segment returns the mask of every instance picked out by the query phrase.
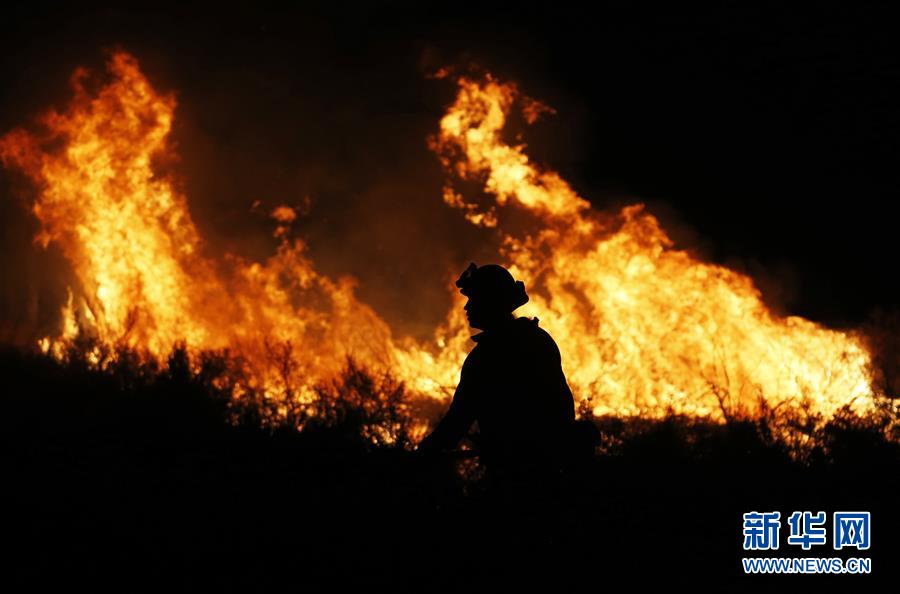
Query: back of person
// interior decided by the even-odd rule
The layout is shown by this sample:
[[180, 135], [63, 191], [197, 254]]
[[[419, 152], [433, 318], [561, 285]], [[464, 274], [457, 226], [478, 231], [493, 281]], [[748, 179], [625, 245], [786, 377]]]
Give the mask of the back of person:
[[516, 318], [476, 338], [478, 342], [463, 370], [464, 378], [472, 392], [475, 419], [478, 424], [478, 443], [483, 462], [489, 467], [500, 468], [502, 472], [533, 472], [548, 471], [561, 464], [574, 417], [574, 402], [561, 367], [559, 350], [550, 335], [539, 326], [536, 319]]
[[475, 439], [480, 456], [490, 475], [500, 483], [509, 485], [525, 483], [544, 484], [564, 466], [572, 441], [574, 418], [574, 401], [562, 369], [559, 349], [549, 334], [538, 326], [538, 319], [516, 318], [512, 312], [529, 301], [523, 282], [515, 280], [509, 271], [498, 265], [490, 264], [479, 267], [472, 262], [455, 283], [468, 299], [464, 309], [470, 326], [483, 331], [471, 338], [477, 343], [464, 362], [458, 385], [448, 411], [434, 429], [419, 445], [419, 450], [426, 456], [454, 448], [474, 423], [479, 427]]

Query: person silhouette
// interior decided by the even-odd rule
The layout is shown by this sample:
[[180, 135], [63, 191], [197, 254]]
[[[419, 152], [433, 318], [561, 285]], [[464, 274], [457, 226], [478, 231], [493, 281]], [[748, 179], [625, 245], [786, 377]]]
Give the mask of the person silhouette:
[[516, 281], [507, 269], [495, 264], [477, 266], [472, 262], [455, 283], [468, 299], [465, 308], [469, 326], [483, 331], [471, 337], [476, 344], [465, 359], [451, 405], [436, 427], [420, 444], [418, 449], [426, 455], [454, 449], [475, 422], [479, 430], [473, 441], [489, 477], [504, 482], [543, 482], [549, 475], [558, 474], [569, 450], [575, 417], [573, 396], [562, 369], [560, 352], [553, 338], [538, 324], [538, 318], [515, 317], [513, 311], [529, 301], [522, 281]]

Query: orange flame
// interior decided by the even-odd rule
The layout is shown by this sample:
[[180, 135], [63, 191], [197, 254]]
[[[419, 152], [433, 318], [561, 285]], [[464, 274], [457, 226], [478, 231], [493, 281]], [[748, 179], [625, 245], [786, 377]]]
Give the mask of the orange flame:
[[[459, 295], [432, 345], [394, 339], [387, 323], [355, 296], [353, 278], [332, 280], [316, 272], [300, 241], [287, 238], [297, 211], [283, 205], [272, 212], [281, 246], [266, 263], [250, 262], [229, 254], [221, 263], [208, 258], [183, 196], [169, 178], [154, 175], [153, 158], [174, 153], [167, 143], [176, 103], [174, 97], [157, 93], [143, 76], [134, 57], [120, 51], [109, 60], [110, 82], [93, 97], [84, 89], [81, 69], [72, 77], [76, 95], [66, 111], [43, 116], [40, 134], [17, 129], [0, 138], [0, 155], [5, 165], [21, 168], [39, 188], [33, 210], [43, 227], [37, 243], [59, 245], [71, 263], [81, 286], [72, 287], [59, 335], [40, 339], [41, 348], [59, 355], [78, 334], [87, 334], [108, 346], [127, 345], [161, 361], [178, 342], [193, 351], [228, 349], [242, 358], [248, 389], [259, 389], [271, 398], [309, 401], [315, 385], [337, 375], [349, 355], [370, 368], [389, 369], [417, 393], [446, 399], [470, 344]], [[767, 310], [749, 278], [719, 266], [704, 263], [677, 249], [643, 205], [629, 206], [613, 217], [598, 214], [557, 173], [533, 165], [521, 146], [510, 146], [500, 138], [508, 116], [520, 97], [515, 86], [487, 79], [482, 83], [460, 78], [459, 93], [431, 144], [447, 168], [461, 179], [480, 181], [495, 203], [486, 209], [447, 186], [442, 198], [475, 224], [499, 228], [505, 209], [520, 209], [532, 215], [533, 227], [527, 234], [504, 233], [503, 255], [515, 275], [526, 282], [533, 299], [520, 313], [538, 316], [559, 343], [572, 389], [597, 413], [662, 415], [669, 410], [721, 418], [725, 410], [754, 410], [761, 398], [774, 407], [780, 402], [806, 402], [825, 415], [850, 402], [861, 408], [870, 404], [869, 356], [858, 339], [796, 317], [778, 318]], [[529, 99], [521, 103], [529, 122], [551, 109]]]
[[[535, 216], [534, 228], [522, 237], [504, 234], [504, 254], [514, 274], [532, 288], [533, 300], [520, 312], [538, 316], [558, 341], [569, 381], [590, 403], [595, 413], [658, 415], [670, 411], [721, 418], [725, 412], [754, 412], [762, 399], [771, 407], [786, 403], [808, 403], [816, 412], [829, 415], [848, 402], [863, 410], [872, 403], [868, 353], [859, 338], [824, 328], [798, 317], [777, 318], [766, 308], [750, 278], [723, 267], [704, 263], [675, 248], [655, 218], [640, 204], [629, 206], [613, 217], [602, 217], [557, 174], [534, 165], [520, 146], [509, 146], [500, 137], [518, 95], [515, 85], [498, 83], [488, 76], [484, 83], [459, 78], [459, 96], [441, 122], [439, 136], [432, 142], [447, 167], [462, 179], [481, 181], [496, 203], [484, 209], [459, 197], [449, 186], [444, 192], [456, 197], [447, 203], [465, 209], [468, 220], [477, 224], [498, 219], [498, 207], [519, 208]], [[524, 101], [526, 119], [533, 122], [532, 102]]]
[[[80, 70], [72, 77], [76, 96], [65, 113], [52, 112], [41, 119], [43, 133], [34, 135], [18, 128], [0, 139], [0, 156], [5, 164], [21, 167], [40, 189], [33, 211], [42, 224], [39, 244], [57, 243], [69, 259], [80, 283], [63, 312], [64, 328], [59, 337], [44, 338], [39, 344], [58, 353], [79, 333], [91, 335], [107, 346], [129, 346], [161, 360], [180, 342], [192, 350], [231, 349], [246, 362], [250, 388], [261, 388], [274, 397], [307, 397], [312, 386], [337, 374], [349, 355], [370, 366], [386, 367], [395, 364], [390, 329], [371, 309], [355, 300], [353, 278], [331, 280], [318, 274], [304, 252], [303, 242], [287, 240], [286, 228], [296, 217], [296, 211], [283, 205], [271, 212], [281, 244], [276, 254], [265, 263], [251, 263], [229, 255], [225, 274], [207, 257], [184, 198], [169, 179], [154, 176], [153, 159], [172, 150], [167, 146], [175, 105], [173, 96], [156, 94], [142, 74], [134, 57], [116, 52], [108, 63], [112, 81], [92, 98], [81, 83], [86, 73]], [[290, 356], [291, 377], [285, 378], [284, 367], [272, 360]], [[415, 356], [404, 352], [407, 365]]]

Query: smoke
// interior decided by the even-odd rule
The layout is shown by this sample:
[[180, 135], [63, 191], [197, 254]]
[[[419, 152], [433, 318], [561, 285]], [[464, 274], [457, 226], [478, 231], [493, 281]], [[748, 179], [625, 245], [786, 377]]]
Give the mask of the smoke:
[[[396, 366], [422, 389], [434, 389], [437, 375], [446, 383], [463, 352], [468, 333], [433, 290], [447, 284], [456, 247], [470, 259], [474, 253], [499, 253], [535, 292], [526, 314], [552, 315], [547, 323], [574, 369], [569, 379], [582, 390], [596, 413], [657, 414], [671, 407], [703, 415], [742, 413], [761, 401], [812, 396], [825, 412], [868, 393], [868, 357], [855, 338], [798, 318], [773, 316], [747, 277], [705, 262], [676, 244], [642, 203], [623, 207], [620, 212], [599, 212], [554, 170], [535, 163], [526, 152], [518, 129], [555, 110], [523, 95], [515, 83], [497, 81], [492, 75], [457, 78], [457, 96], [427, 144], [449, 177], [424, 166], [405, 140], [419, 118], [381, 110], [349, 114], [339, 102], [313, 123], [280, 114], [274, 118], [292, 132], [273, 136], [271, 149], [255, 119], [230, 116], [266, 113], [243, 101], [226, 102], [219, 115], [194, 112], [195, 119], [168, 142], [177, 100], [145, 77], [133, 56], [117, 50], [108, 63], [110, 81], [93, 94], [82, 70], [74, 76], [75, 99], [68, 111], [42, 116], [43, 131], [14, 130], [0, 140], [3, 160], [23, 169], [38, 186], [35, 214], [41, 219], [46, 240], [61, 243], [84, 284], [76, 311], [67, 306], [65, 339], [76, 335], [80, 316], [108, 343], [126, 339], [160, 357], [179, 339], [201, 349], [236, 347], [252, 368], [249, 382], [294, 401], [297, 376], [306, 367], [305, 384], [330, 376], [348, 353], [365, 356], [366, 364]], [[275, 213], [277, 252], [260, 266], [267, 216]], [[431, 187], [464, 215], [453, 220], [440, 202], [423, 198]], [[432, 347], [401, 339], [422, 337], [443, 325]], [[270, 336], [282, 342], [284, 365], [272, 360]], [[225, 281], [215, 270], [217, 263], [233, 266], [233, 280]], [[169, 179], [203, 179], [199, 186], [173, 187]], [[368, 284], [368, 292], [354, 295], [358, 280]], [[290, 242], [290, 232], [301, 234], [303, 242]], [[680, 228], [681, 241], [690, 240], [690, 232]], [[189, 214], [187, 195], [197, 204]], [[227, 141], [212, 142], [215, 132]]]
[[[227, 252], [263, 262], [276, 248], [268, 213], [278, 204], [297, 205], [301, 216], [292, 227], [292, 234], [304, 240], [319, 270], [329, 278], [352, 276], [359, 280], [358, 295], [388, 321], [397, 335], [425, 339], [445, 317], [451, 301], [446, 287], [467, 262], [496, 252], [492, 235], [467, 224], [463, 218], [449, 211], [440, 201], [443, 172], [424, 141], [435, 129], [436, 111], [452, 97], [452, 86], [417, 77], [413, 63], [408, 71], [380, 66], [367, 73], [302, 65], [270, 64], [259, 68], [239, 63], [205, 71], [199, 78], [193, 64], [165, 63], [152, 53], [138, 56], [154, 88], [175, 93], [178, 101], [171, 140], [177, 160], [153, 163], [160, 176], [174, 180], [189, 198], [189, 208], [204, 241], [203, 250], [215, 261]], [[4, 172], [3, 299], [3, 338], [25, 344], [59, 323], [59, 310], [66, 298], [66, 264], [57, 251], [44, 252], [31, 245], [39, 226], [27, 209], [32, 201], [26, 184], [15, 184]], [[18, 115], [19, 124], [35, 115], [34, 105]], [[102, 80], [103, 67], [92, 69], [91, 84]], [[65, 89], [65, 75], [56, 80], [57, 89]], [[70, 91], [56, 91], [62, 105]]]
[[[450, 305], [447, 289], [450, 279], [467, 261], [490, 249], [491, 237], [447, 210], [440, 200], [443, 172], [424, 140], [435, 131], [435, 109], [441, 104], [433, 81], [418, 78], [413, 68], [400, 79], [395, 71], [375, 67], [376, 73], [332, 73], [313, 68], [292, 79], [281, 71], [277, 73], [237, 67], [196, 81], [188, 72], [171, 84], [180, 91], [173, 138], [181, 159], [174, 167], [190, 200], [191, 211], [212, 254], [233, 253], [258, 261], [268, 257], [275, 247], [267, 214], [277, 204], [300, 205], [301, 214], [291, 231], [308, 243], [309, 253], [322, 273], [333, 278], [350, 275], [359, 280], [358, 295], [388, 321], [397, 334], [425, 339], [444, 317]], [[452, 86], [443, 84], [444, 92], [452, 93]]]
[[33, 239], [39, 228], [38, 223], [30, 213], [26, 203], [30, 190], [13, 175], [0, 173], [0, 219], [3, 223], [0, 227], [0, 343], [22, 346], [32, 346], [37, 337], [56, 333], [60, 323], [60, 308], [66, 297], [66, 287], [74, 281], [74, 277], [60, 250], [55, 245], [44, 251], [34, 246]]

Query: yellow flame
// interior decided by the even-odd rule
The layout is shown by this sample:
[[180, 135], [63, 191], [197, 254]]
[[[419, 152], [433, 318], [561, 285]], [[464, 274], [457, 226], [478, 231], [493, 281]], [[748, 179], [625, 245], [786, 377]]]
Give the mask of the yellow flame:
[[[558, 175], [532, 164], [521, 147], [505, 144], [501, 135], [519, 92], [513, 84], [500, 84], [489, 77], [483, 82], [460, 78], [458, 99], [441, 122], [439, 137], [432, 143], [447, 167], [462, 179], [480, 181], [499, 206], [523, 209], [535, 215], [534, 228], [525, 236], [504, 235], [504, 255], [514, 274], [530, 287], [533, 300], [520, 312], [538, 316], [559, 343], [567, 375], [579, 394], [588, 399], [595, 413], [662, 415], [668, 410], [720, 418], [726, 412], [755, 412], [762, 398], [769, 405], [808, 402], [816, 412], [828, 415], [849, 402], [861, 409], [871, 405], [869, 355], [859, 339], [797, 317], [777, 318], [763, 304], [759, 291], [748, 277], [723, 267], [705, 263], [676, 248], [656, 220], [641, 204], [628, 206], [615, 216], [601, 216]], [[465, 210], [470, 221], [480, 211], [476, 203], [458, 199], [447, 203]], [[496, 217], [494, 205], [485, 210]]]
[[[92, 336], [105, 346], [127, 345], [161, 361], [178, 342], [193, 351], [227, 349], [240, 356], [247, 383], [235, 387], [236, 399], [254, 388], [280, 401], [310, 402], [316, 385], [337, 375], [349, 355], [365, 366], [390, 370], [416, 392], [446, 399], [455, 384], [462, 359], [471, 345], [458, 293], [453, 308], [428, 345], [394, 338], [387, 323], [356, 297], [353, 278], [329, 279], [316, 271], [301, 241], [289, 239], [288, 228], [298, 213], [285, 205], [273, 210], [279, 250], [266, 262], [249, 262], [229, 254], [219, 263], [207, 256], [184, 197], [170, 179], [154, 174], [154, 158], [173, 153], [167, 142], [176, 106], [174, 96], [156, 93], [131, 55], [119, 52], [109, 62], [111, 81], [92, 97], [82, 85], [83, 70], [73, 76], [75, 97], [65, 112], [44, 115], [39, 133], [16, 129], [0, 138], [0, 159], [23, 170], [39, 188], [33, 211], [43, 226], [37, 242], [61, 246], [81, 285], [71, 288], [59, 335], [39, 340], [39, 349], [58, 355], [81, 333]], [[656, 219], [640, 205], [629, 206], [616, 215], [600, 215], [556, 173], [534, 165], [521, 147], [508, 145], [501, 137], [510, 112], [519, 101], [529, 123], [551, 108], [520, 97], [515, 85], [459, 78], [459, 95], [442, 120], [432, 146], [450, 172], [460, 179], [480, 181], [495, 203], [485, 208], [447, 186], [441, 198], [474, 224], [500, 228], [505, 240], [502, 255], [514, 274], [525, 281], [533, 299], [520, 313], [539, 316], [559, 344], [572, 389], [597, 413], [663, 415], [669, 410], [719, 418], [727, 411], [755, 411], [761, 399], [771, 405], [806, 402], [825, 415], [852, 401], [860, 408], [870, 404], [869, 356], [858, 339], [799, 318], [773, 316], [748, 277], [699, 260], [674, 247]], [[503, 233], [500, 223], [505, 209], [521, 209], [533, 215], [528, 233]]]
[[[207, 257], [185, 199], [170, 180], [154, 174], [153, 159], [172, 151], [167, 144], [176, 104], [173, 96], [157, 94], [142, 74], [136, 60], [126, 53], [115, 53], [108, 64], [112, 81], [91, 97], [81, 83], [86, 73], [80, 70], [72, 77], [76, 95], [66, 112], [45, 114], [38, 134], [17, 129], [0, 138], [0, 157], [6, 165], [19, 166], [40, 188], [33, 210], [42, 225], [40, 244], [57, 243], [71, 263], [81, 286], [74, 288], [64, 309], [60, 335], [40, 342], [41, 350], [62, 354], [64, 345], [83, 332], [109, 347], [130, 346], [162, 361], [179, 342], [192, 350], [230, 349], [244, 359], [249, 384], [273, 397], [309, 395], [311, 387], [339, 373], [349, 355], [370, 366], [389, 367], [394, 363], [394, 347], [389, 327], [354, 296], [355, 282], [349, 278], [332, 280], [317, 274], [301, 242], [287, 239], [286, 227], [297, 217], [295, 210], [283, 205], [271, 212], [281, 244], [276, 254], [264, 263], [247, 262], [229, 254], [225, 273]], [[401, 351], [406, 369], [420, 356], [414, 351]]]

